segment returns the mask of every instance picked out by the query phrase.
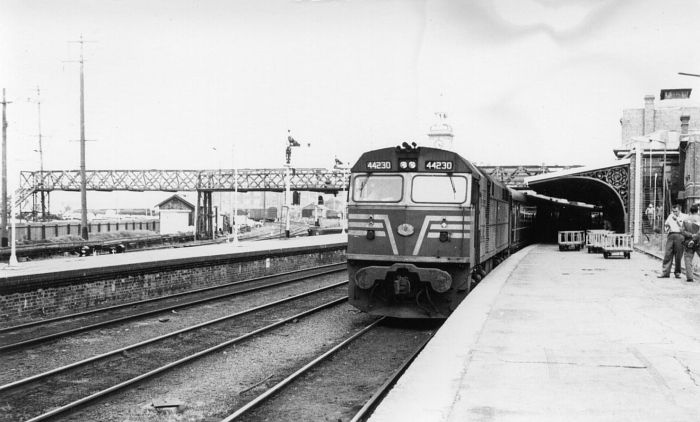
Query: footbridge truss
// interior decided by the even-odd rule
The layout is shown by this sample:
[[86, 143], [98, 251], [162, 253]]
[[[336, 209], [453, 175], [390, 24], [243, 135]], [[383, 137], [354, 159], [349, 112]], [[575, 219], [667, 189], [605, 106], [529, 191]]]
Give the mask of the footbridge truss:
[[[93, 191], [132, 191], [136, 192], [153, 191], [175, 192], [194, 191], [202, 192], [225, 191], [232, 191], [237, 188], [239, 192], [263, 191], [274, 192], [283, 192], [286, 188], [285, 176], [289, 174], [290, 190], [308, 191], [326, 193], [336, 193], [347, 188], [349, 181], [349, 169], [341, 168], [328, 169], [322, 168], [269, 168], [261, 169], [174, 170], [86, 170], [86, 189]], [[20, 187], [15, 193], [15, 203], [19, 206], [33, 196], [36, 205], [36, 195], [56, 191], [80, 191], [80, 170], [43, 171], [20, 171]], [[479, 167], [483, 172], [496, 180], [516, 188], [526, 187], [523, 178], [580, 166], [559, 166], [534, 165], [530, 166], [483, 166]]]
[[[241, 192], [258, 191], [284, 191], [286, 187], [285, 178], [288, 170], [284, 168], [276, 169], [240, 169], [236, 171], [231, 169], [209, 170], [86, 170], [86, 189], [96, 191], [164, 191], [168, 192], [197, 191], [230, 191], [236, 188]], [[291, 189], [334, 193], [343, 189], [347, 184], [347, 171], [318, 168], [291, 168], [289, 172]], [[37, 191], [80, 191], [80, 172], [76, 170], [69, 171], [21, 171], [20, 176], [20, 188], [26, 192]]]
[[[250, 192], [255, 191], [284, 192], [289, 184], [289, 190], [306, 191], [335, 194], [349, 187], [349, 170], [345, 168], [273, 168], [271, 169], [251, 169], [183, 170], [86, 170], [86, 190], [107, 192], [114, 191], [130, 191], [134, 192], [157, 191], [174, 192], [197, 191], [196, 207], [197, 211], [197, 232], [209, 236], [213, 234], [212, 217], [212, 191], [229, 191]], [[51, 191], [81, 191], [80, 170], [67, 171], [20, 171], [20, 186], [13, 196], [14, 202], [21, 212], [28, 205], [31, 209], [30, 213], [32, 220], [43, 216], [47, 208], [44, 202]], [[483, 166], [481, 171], [502, 182], [517, 188], [524, 187], [524, 177], [542, 174], [571, 167], [553, 166]], [[31, 199], [31, 204], [25, 204]]]

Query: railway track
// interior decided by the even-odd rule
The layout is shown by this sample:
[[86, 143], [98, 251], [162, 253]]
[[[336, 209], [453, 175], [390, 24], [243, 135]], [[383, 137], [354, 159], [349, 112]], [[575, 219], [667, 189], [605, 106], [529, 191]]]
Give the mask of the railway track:
[[345, 270], [345, 262], [237, 281], [215, 286], [134, 302], [43, 320], [15, 326], [0, 328], [0, 352], [15, 349], [56, 339], [81, 332], [171, 311], [264, 289], [300, 281], [309, 277], [340, 272]]
[[[249, 339], [290, 322], [298, 320], [327, 308], [339, 305], [347, 300], [345, 286], [345, 281], [229, 315], [179, 330], [87, 359], [0, 386], [0, 409], [4, 409], [0, 420], [18, 420], [39, 421], [52, 418], [111, 395], [128, 387], [220, 350]], [[273, 323], [264, 325], [264, 321], [271, 317], [272, 308], [277, 317]]]
[[[279, 420], [281, 414], [285, 420], [344, 420], [359, 421], [364, 420], [432, 337], [433, 328], [417, 330], [384, 326], [385, 318], [380, 318], [326, 351], [268, 389], [222, 420], [228, 422], [240, 420], [253, 421]], [[385, 344], [376, 339], [389, 337], [396, 339], [396, 343]], [[394, 347], [401, 342], [400, 347]]]

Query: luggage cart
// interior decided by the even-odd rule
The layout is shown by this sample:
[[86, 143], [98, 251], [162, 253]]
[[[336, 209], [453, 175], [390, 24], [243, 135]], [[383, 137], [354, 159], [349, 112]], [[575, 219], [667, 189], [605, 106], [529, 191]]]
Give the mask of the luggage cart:
[[558, 243], [560, 251], [568, 250], [572, 249], [577, 251], [581, 249], [585, 243], [585, 237], [583, 231], [558, 231]]
[[608, 233], [603, 238], [603, 255], [605, 259], [609, 258], [614, 253], [622, 254], [624, 258], [630, 259], [632, 250], [632, 236], [628, 234]]
[[598, 229], [594, 230], [586, 230], [586, 246], [589, 253], [598, 253], [602, 252], [603, 246], [603, 239], [606, 234], [612, 234], [613, 232], [609, 230]]

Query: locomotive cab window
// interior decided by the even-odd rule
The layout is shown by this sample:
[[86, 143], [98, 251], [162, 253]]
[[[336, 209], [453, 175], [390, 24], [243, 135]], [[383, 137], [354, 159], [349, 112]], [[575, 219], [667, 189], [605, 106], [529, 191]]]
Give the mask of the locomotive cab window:
[[352, 197], [354, 201], [361, 202], [398, 202], [402, 199], [403, 193], [403, 177], [399, 175], [382, 175], [372, 174], [365, 176], [355, 176], [352, 186], [353, 190]]
[[461, 204], [468, 200], [469, 188], [469, 183], [467, 177], [463, 176], [447, 175], [427, 175], [425, 176], [414, 176], [412, 183], [412, 190], [411, 195], [413, 202], [422, 203], [448, 203]]

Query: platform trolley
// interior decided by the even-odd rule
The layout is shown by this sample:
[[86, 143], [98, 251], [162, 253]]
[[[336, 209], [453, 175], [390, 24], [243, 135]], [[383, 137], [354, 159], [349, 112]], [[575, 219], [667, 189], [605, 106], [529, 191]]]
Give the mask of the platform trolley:
[[577, 251], [581, 249], [585, 243], [585, 237], [583, 231], [558, 231], [558, 243], [560, 251], [568, 250], [572, 249]]
[[614, 253], [619, 253], [625, 258], [630, 259], [632, 250], [632, 236], [628, 234], [608, 233], [603, 238], [603, 256], [607, 259]]
[[612, 234], [613, 232], [609, 230], [597, 229], [593, 230], [586, 230], [586, 245], [588, 253], [597, 253], [602, 252], [603, 246], [603, 239], [606, 234]]

